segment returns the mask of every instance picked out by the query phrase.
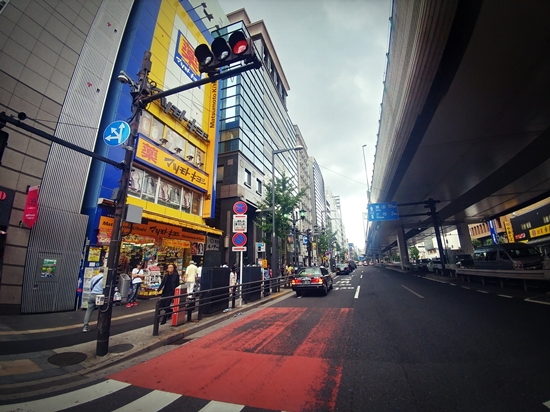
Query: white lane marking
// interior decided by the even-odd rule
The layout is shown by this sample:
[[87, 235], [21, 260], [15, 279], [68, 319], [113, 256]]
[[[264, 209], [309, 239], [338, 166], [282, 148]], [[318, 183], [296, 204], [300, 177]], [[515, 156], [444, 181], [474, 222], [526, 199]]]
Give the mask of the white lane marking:
[[388, 278], [390, 277], [386, 274], [383, 275]]
[[415, 292], [403, 285], [400, 286], [404, 287], [407, 290], [420, 298], [424, 298], [423, 296]]
[[478, 292], [487, 294], [489, 292], [482, 290], [477, 290]]
[[529, 302], [541, 304], [548, 305], [550, 305], [550, 303], [548, 302], [543, 302], [539, 301], [531, 300], [531, 298], [527, 298], [525, 299], [524, 300], [524, 301]]
[[506, 295], [498, 294], [498, 296], [506, 298], [513, 298], [513, 296]]
[[452, 283], [449, 284], [452, 286], [456, 286], [456, 284]]
[[358, 286], [356, 290], [356, 292], [354, 296], [354, 299], [357, 299], [359, 295], [360, 290], [360, 286]]
[[216, 401], [210, 401], [206, 406], [202, 408], [199, 412], [237, 412], [241, 411], [244, 407], [244, 405], [239, 405], [227, 403]]
[[131, 402], [112, 412], [124, 412], [147, 411], [158, 411], [169, 405], [176, 400], [181, 397], [181, 395], [173, 393], [155, 390]]
[[435, 279], [432, 279], [427, 277], [424, 279], [428, 280], [441, 283], [449, 283], [447, 282]]
[[360, 279], [362, 279], [363, 275], [361, 273]]
[[461, 286], [462, 288], [467, 289], [469, 290], [470, 288], [465, 286]]
[[543, 405], [550, 409], [550, 401], [546, 401], [548, 402], [543, 403]]
[[0, 406], [0, 411], [13, 411], [17, 410], [29, 412], [54, 412], [80, 405], [108, 395], [118, 391], [130, 385], [130, 384], [113, 380], [108, 380], [85, 388], [48, 398], [12, 405], [8, 405]]

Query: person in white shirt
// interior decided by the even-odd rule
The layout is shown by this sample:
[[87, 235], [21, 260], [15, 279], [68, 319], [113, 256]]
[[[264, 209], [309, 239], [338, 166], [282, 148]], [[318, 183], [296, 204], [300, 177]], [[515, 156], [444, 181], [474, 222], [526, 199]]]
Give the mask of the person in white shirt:
[[138, 306], [137, 300], [138, 292], [141, 286], [143, 279], [144, 274], [141, 263], [137, 263], [136, 267], [132, 271], [132, 282], [131, 286], [132, 288], [132, 292], [127, 304], [126, 307]]
[[187, 290], [188, 296], [191, 297], [194, 289], [195, 281], [196, 277], [198, 273], [198, 269], [194, 261], [191, 260], [188, 265], [185, 271], [185, 279]]
[[93, 311], [97, 308], [96, 303], [96, 296], [103, 293], [103, 285], [104, 269], [100, 268], [98, 274], [91, 278], [90, 285], [90, 293], [88, 299], [88, 304], [84, 319], [83, 332], [89, 332], [89, 321]]

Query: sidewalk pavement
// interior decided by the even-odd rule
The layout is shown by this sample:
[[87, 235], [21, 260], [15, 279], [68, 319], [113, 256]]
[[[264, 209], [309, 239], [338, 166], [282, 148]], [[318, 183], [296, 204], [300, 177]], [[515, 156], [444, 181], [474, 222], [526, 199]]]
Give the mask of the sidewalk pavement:
[[[113, 311], [112, 324], [123, 322], [127, 323], [140, 317], [150, 319], [147, 326], [129, 330], [115, 335], [111, 334], [109, 341], [109, 353], [104, 357], [96, 356], [97, 333], [95, 326], [97, 322], [90, 322], [90, 332], [82, 334], [82, 322], [85, 310], [79, 311], [32, 315], [0, 316], [0, 344], [15, 341], [22, 347], [29, 341], [38, 346], [45, 336], [57, 338], [59, 345], [56, 349], [30, 352], [23, 352], [7, 355], [0, 355], [0, 400], [36, 388], [43, 388], [46, 383], [84, 379], [83, 375], [96, 371], [163, 346], [180, 341], [192, 334], [228, 319], [240, 312], [244, 312], [273, 301], [289, 294], [293, 290], [282, 288], [280, 292], [271, 294], [266, 298], [237, 307], [228, 312], [219, 313], [197, 320], [197, 311], [193, 312], [192, 321], [173, 327], [168, 324], [160, 326], [158, 337], [153, 335], [153, 326], [154, 308], [157, 300], [140, 300], [137, 307], [114, 306]], [[84, 342], [65, 347], [69, 335], [78, 334]], [[97, 310], [91, 318], [97, 320]], [[187, 314], [181, 311], [179, 316]]]

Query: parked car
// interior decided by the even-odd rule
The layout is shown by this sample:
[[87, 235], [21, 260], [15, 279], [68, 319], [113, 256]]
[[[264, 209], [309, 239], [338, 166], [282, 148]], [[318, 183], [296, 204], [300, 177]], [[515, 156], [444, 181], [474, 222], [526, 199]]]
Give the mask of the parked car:
[[321, 291], [323, 295], [327, 295], [329, 290], [333, 289], [333, 283], [331, 275], [325, 267], [306, 267], [297, 272], [291, 282], [292, 291], [295, 291], [298, 297], [307, 291]]
[[474, 266], [474, 261], [472, 255], [468, 254], [459, 254], [455, 256], [455, 263], [457, 268], [473, 268]]
[[419, 270], [427, 270], [429, 262], [431, 262], [431, 259], [418, 259], [417, 262], [417, 266]]
[[336, 275], [346, 275], [350, 274], [349, 264], [337, 264], [335, 269]]
[[527, 269], [536, 270], [543, 269], [543, 256], [533, 247], [523, 243], [505, 243], [487, 246], [483, 246], [475, 249], [473, 260], [476, 269], [513, 270], [522, 270]]

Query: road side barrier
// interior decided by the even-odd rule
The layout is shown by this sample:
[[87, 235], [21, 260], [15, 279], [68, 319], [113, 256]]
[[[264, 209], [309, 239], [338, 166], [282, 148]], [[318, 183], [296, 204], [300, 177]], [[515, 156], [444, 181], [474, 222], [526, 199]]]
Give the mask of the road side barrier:
[[[231, 286], [224, 286], [210, 289], [202, 290], [192, 293], [190, 298], [185, 287], [180, 286], [175, 290], [175, 296], [161, 297], [156, 301], [153, 323], [153, 336], [158, 336], [159, 332], [159, 325], [161, 320], [165, 315], [165, 309], [172, 309], [172, 318], [171, 325], [176, 326], [191, 321], [193, 311], [198, 310], [197, 319], [202, 321], [204, 314], [209, 314], [220, 313], [230, 308], [236, 309], [236, 301], [242, 297], [244, 301], [250, 302], [262, 299], [262, 290], [265, 291], [274, 280], [271, 279], [267, 280], [261, 279], [239, 285]], [[274, 279], [279, 285], [286, 280], [287, 276]], [[171, 304], [163, 309], [162, 303], [168, 300]], [[244, 299], [244, 294], [246, 294], [246, 298], [251, 300]], [[263, 296], [269, 296], [269, 293]]]
[[475, 269], [456, 269], [456, 276], [461, 276], [463, 281], [466, 278], [469, 284], [471, 281], [470, 276], [479, 277], [483, 285], [485, 285], [485, 278], [494, 278], [499, 279], [501, 288], [504, 289], [504, 279], [515, 279], [523, 281], [524, 290], [527, 291], [528, 287], [527, 281], [529, 280], [550, 281], [550, 270], [497, 270]]

